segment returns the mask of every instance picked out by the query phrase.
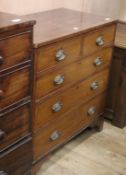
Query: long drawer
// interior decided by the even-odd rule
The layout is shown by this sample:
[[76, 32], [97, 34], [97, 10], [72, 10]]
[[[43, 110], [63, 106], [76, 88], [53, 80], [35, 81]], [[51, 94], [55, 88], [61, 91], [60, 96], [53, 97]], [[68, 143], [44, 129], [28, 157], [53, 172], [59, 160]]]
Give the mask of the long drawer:
[[29, 32], [26, 32], [15, 35], [10, 36], [1, 40], [0, 41], [0, 71], [4, 69], [8, 68], [25, 61], [28, 60], [31, 53], [31, 35], [31, 31], [27, 31]]
[[92, 56], [85, 58], [80, 61], [69, 65], [62, 68], [59, 68], [50, 72], [46, 72], [38, 77], [36, 84], [36, 99], [38, 99], [45, 95], [49, 94], [48, 93], [58, 89], [59, 88], [63, 87], [72, 83], [74, 83], [79, 80], [83, 79], [92, 74], [96, 72], [100, 71], [106, 67], [110, 65], [112, 56], [112, 48], [105, 48], [107, 49], [103, 49], [103, 50], [96, 53]]
[[36, 71], [39, 72], [45, 69], [56, 66], [57, 65], [61, 65], [66, 64], [78, 59], [80, 55], [81, 39], [81, 38], [82, 37], [79, 36], [75, 37], [61, 41], [51, 44], [52, 45], [45, 46], [38, 48], [36, 54], [35, 52], [36, 62]]
[[96, 97], [90, 101], [86, 104], [82, 104], [74, 109], [70, 112], [55, 120], [47, 126], [34, 135], [33, 140], [33, 149], [34, 159], [35, 161], [48, 153], [53, 150], [60, 145], [67, 141], [83, 128], [84, 128], [91, 124], [91, 123], [96, 117], [103, 113], [104, 109], [105, 99], [106, 94], [103, 94]]
[[29, 139], [26, 141], [24, 141], [14, 147], [6, 152], [2, 154], [0, 154], [0, 174], [5, 175], [23, 175], [28, 171], [31, 169], [32, 159], [31, 142], [31, 140]]
[[0, 76], [0, 110], [1, 110], [6, 107], [25, 97], [29, 96], [30, 92], [30, 75], [29, 66], [25, 66], [27, 67], [21, 68], [19, 69], [11, 72], [7, 74], [1, 75]]
[[105, 69], [105, 70], [92, 76], [86, 80], [82, 82], [77, 85], [60, 92], [60, 91], [48, 98], [43, 100], [36, 103], [35, 111], [35, 115], [33, 117], [33, 127], [34, 131], [42, 127], [52, 120], [56, 119], [58, 117], [62, 114], [71, 109], [71, 107], [72, 107], [81, 103], [84, 101], [86, 101], [96, 95], [106, 90], [108, 83], [109, 70], [107, 69]]
[[7, 114], [2, 117], [0, 117], [0, 152], [3, 148], [4, 149], [10, 145], [11, 145], [17, 141], [18, 141], [23, 138], [29, 135], [30, 130], [29, 129], [30, 115], [30, 111], [29, 104], [24, 106], [23, 106]]
[[92, 31], [88, 33], [88, 34], [83, 37], [83, 44], [84, 42], [83, 49], [83, 55], [86, 56], [92, 54], [92, 53], [101, 49], [104, 47], [111, 45], [113, 45], [115, 36], [116, 25], [114, 24], [115, 25], [111, 25], [106, 27], [102, 27], [102, 28], [95, 31]]

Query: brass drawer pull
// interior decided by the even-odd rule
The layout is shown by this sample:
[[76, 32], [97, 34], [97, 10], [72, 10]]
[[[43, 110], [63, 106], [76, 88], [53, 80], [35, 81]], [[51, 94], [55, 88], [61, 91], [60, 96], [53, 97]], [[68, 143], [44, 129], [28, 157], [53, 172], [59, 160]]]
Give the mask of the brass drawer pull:
[[96, 108], [94, 106], [90, 108], [89, 109], [87, 113], [90, 117], [91, 116], [95, 114], [96, 112]]
[[3, 63], [3, 58], [4, 57], [0, 56], [0, 65], [4, 64]]
[[0, 175], [7, 175], [9, 174], [4, 171], [0, 171]]
[[56, 141], [55, 140], [59, 139], [60, 136], [60, 132], [58, 131], [54, 131], [50, 136], [50, 138], [48, 138], [52, 141]]
[[54, 79], [54, 83], [55, 85], [59, 85], [63, 83], [64, 81], [64, 76], [62, 75], [57, 75]]
[[63, 104], [60, 102], [56, 102], [58, 103], [55, 103], [52, 107], [53, 112], [59, 112], [62, 108]]
[[0, 129], [0, 140], [4, 139], [4, 138], [6, 134], [3, 130]]
[[99, 66], [101, 66], [103, 62], [101, 58], [99, 57], [97, 57], [94, 61], [94, 65], [98, 67]]
[[57, 61], [61, 61], [65, 59], [66, 57], [65, 53], [63, 49], [59, 49], [61, 50], [57, 51], [56, 55], [56, 59]]
[[99, 83], [100, 82], [96, 81], [92, 83], [90, 87], [91, 87], [91, 90], [95, 90], [99, 87]]
[[104, 38], [102, 36], [98, 36], [100, 37], [97, 37], [96, 41], [96, 45], [99, 46], [103, 46], [105, 43]]
[[1, 100], [4, 96], [4, 94], [3, 90], [0, 90], [0, 98]]

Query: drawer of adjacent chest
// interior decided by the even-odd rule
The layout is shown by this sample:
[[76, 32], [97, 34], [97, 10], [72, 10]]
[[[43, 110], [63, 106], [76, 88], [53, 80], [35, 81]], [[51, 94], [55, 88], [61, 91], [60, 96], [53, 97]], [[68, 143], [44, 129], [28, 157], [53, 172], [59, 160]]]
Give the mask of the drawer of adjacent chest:
[[93, 31], [86, 34], [83, 39], [84, 44], [83, 45], [83, 54], [84, 56], [89, 55], [94, 52], [101, 49], [101, 48], [106, 46], [113, 45], [114, 40], [115, 36], [116, 25], [109, 25], [111, 26], [107, 26], [102, 28], [98, 30], [93, 32]]
[[29, 67], [24, 68], [20, 69], [19, 69], [8, 74], [1, 75], [0, 78], [0, 110], [1, 110], [6, 107], [12, 104], [25, 97], [29, 96], [30, 92], [30, 75]]
[[36, 71], [38, 72], [44, 69], [55, 66], [55, 65], [59, 65], [72, 62], [72, 61], [76, 60], [80, 56], [80, 52], [81, 38], [79, 35], [78, 37], [76, 37], [64, 40], [64, 41], [59, 42], [46, 46], [40, 47], [40, 48], [35, 50], [36, 68], [37, 66]]
[[64, 68], [57, 69], [50, 72], [46, 72], [46, 73], [39, 76], [36, 82], [36, 99], [38, 99], [52, 91], [57, 90], [57, 89], [71, 84], [72, 83], [74, 83], [79, 80], [83, 79], [92, 74], [96, 72], [100, 71], [106, 67], [110, 65], [112, 56], [112, 48], [107, 48], [97, 52], [91, 56], [83, 59], [82, 60], [72, 64], [64, 67]]
[[65, 142], [80, 131], [81, 129], [86, 127], [89, 126], [96, 117], [103, 113], [104, 110], [105, 94], [104, 94], [97, 96], [97, 97], [90, 101], [86, 104], [83, 104], [74, 109], [70, 112], [63, 116], [55, 120], [46, 127], [37, 133], [33, 136], [33, 144], [34, 160], [36, 160], [41, 157], [42, 157], [57, 147]]
[[109, 70], [107, 69], [97, 74], [82, 82], [77, 85], [65, 90], [60, 92], [60, 91], [55, 94], [54, 94], [46, 99], [43, 99], [43, 101], [37, 102], [36, 105], [35, 115], [33, 118], [33, 125], [34, 131], [38, 130], [40, 128], [45, 125], [52, 120], [53, 120], [63, 114], [67, 111], [69, 111], [72, 107], [77, 105], [85, 101], [86, 101], [96, 95], [106, 90], [108, 83]]
[[31, 143], [31, 142], [32, 141], [25, 141], [23, 142], [18, 145], [17, 145], [10, 150], [8, 150], [8, 151], [1, 154], [0, 155], [0, 171], [1, 175], [23, 175], [28, 171], [30, 170], [32, 161]]
[[25, 105], [7, 114], [2, 117], [0, 117], [0, 150], [1, 150], [11, 145], [17, 141], [18, 141], [23, 138], [29, 135], [29, 131], [30, 117], [29, 105]]
[[29, 58], [29, 57], [31, 53], [31, 46], [32, 48], [31, 41], [31, 32], [27, 32], [25, 33], [19, 34], [11, 36], [7, 38], [0, 40], [0, 71], [4, 69], [8, 68], [25, 61], [31, 58]]

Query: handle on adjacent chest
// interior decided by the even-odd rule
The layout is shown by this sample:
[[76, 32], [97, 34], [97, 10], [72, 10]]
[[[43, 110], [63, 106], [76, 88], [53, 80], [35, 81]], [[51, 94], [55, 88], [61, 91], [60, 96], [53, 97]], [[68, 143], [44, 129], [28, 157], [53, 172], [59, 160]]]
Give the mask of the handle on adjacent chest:
[[9, 174], [4, 171], [0, 171], [0, 175], [7, 175]]
[[60, 132], [58, 131], [54, 131], [50, 136], [50, 140], [53, 141], [57, 140], [57, 138], [58, 140], [60, 136]]
[[0, 129], [0, 140], [4, 139], [4, 138], [6, 134], [3, 130]]
[[90, 108], [89, 109], [87, 113], [90, 117], [91, 116], [95, 114], [96, 112], [96, 108], [94, 106]]
[[64, 80], [64, 76], [62, 75], [57, 75], [54, 79], [54, 83], [55, 85], [59, 85], [63, 84]]
[[61, 49], [57, 51], [56, 55], [56, 59], [57, 61], [61, 61], [65, 59], [66, 57], [66, 55], [63, 49]]
[[4, 97], [4, 91], [2, 90], [0, 90], [0, 99]]
[[105, 43], [103, 36], [98, 36], [100, 37], [97, 37], [96, 41], [96, 45], [99, 46], [103, 46]]
[[0, 65], [2, 65], [4, 60], [2, 56], [0, 54]]

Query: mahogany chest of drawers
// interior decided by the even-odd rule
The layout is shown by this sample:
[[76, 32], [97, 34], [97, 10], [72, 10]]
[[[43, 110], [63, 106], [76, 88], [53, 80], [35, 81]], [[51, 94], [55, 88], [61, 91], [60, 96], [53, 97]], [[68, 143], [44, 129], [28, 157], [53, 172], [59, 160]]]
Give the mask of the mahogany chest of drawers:
[[[32, 93], [30, 84], [31, 84], [32, 59], [32, 38], [33, 32], [32, 30], [34, 22], [26, 22], [15, 25], [10, 25], [10, 27], [0, 27], [0, 175], [20, 175], [27, 174], [31, 171], [32, 161], [32, 145], [31, 139], [32, 139], [30, 126], [31, 116], [31, 98]], [[6, 22], [7, 24], [10, 23], [10, 16], [8, 17], [5, 16]]]
[[[65, 18], [61, 18], [62, 24], [56, 23], [57, 16], [60, 16], [60, 13], [65, 13], [68, 18], [68, 21], [71, 21], [72, 16], [79, 13], [69, 10], [55, 10], [57, 11], [52, 11], [29, 16], [30, 19], [35, 18], [38, 23], [36, 26], [34, 40], [35, 38], [34, 53], [34, 73], [33, 92], [34, 96], [33, 101], [33, 117], [32, 121], [33, 141], [33, 164], [35, 165], [47, 155], [71, 139], [87, 127], [95, 127], [99, 130], [101, 130], [103, 125], [103, 116], [107, 91], [110, 68], [112, 57], [116, 26], [116, 21], [107, 22], [103, 21], [103, 25], [92, 25], [90, 20], [87, 26], [89, 27], [87, 31], [85, 23], [81, 26], [80, 30], [78, 26], [79, 31], [74, 33], [71, 22], [65, 26]], [[45, 19], [47, 17], [48, 21], [52, 21], [50, 25], [50, 31], [48, 28], [48, 24]], [[58, 30], [55, 31], [55, 25], [58, 25]], [[46, 28], [39, 28], [43, 24]], [[67, 30], [72, 32], [68, 36]], [[91, 21], [93, 17], [88, 16]], [[99, 19], [94, 17], [94, 21]], [[67, 35], [64, 35], [64, 30]], [[55, 21], [51, 18], [54, 17]], [[84, 20], [86, 20], [85, 16]]]

